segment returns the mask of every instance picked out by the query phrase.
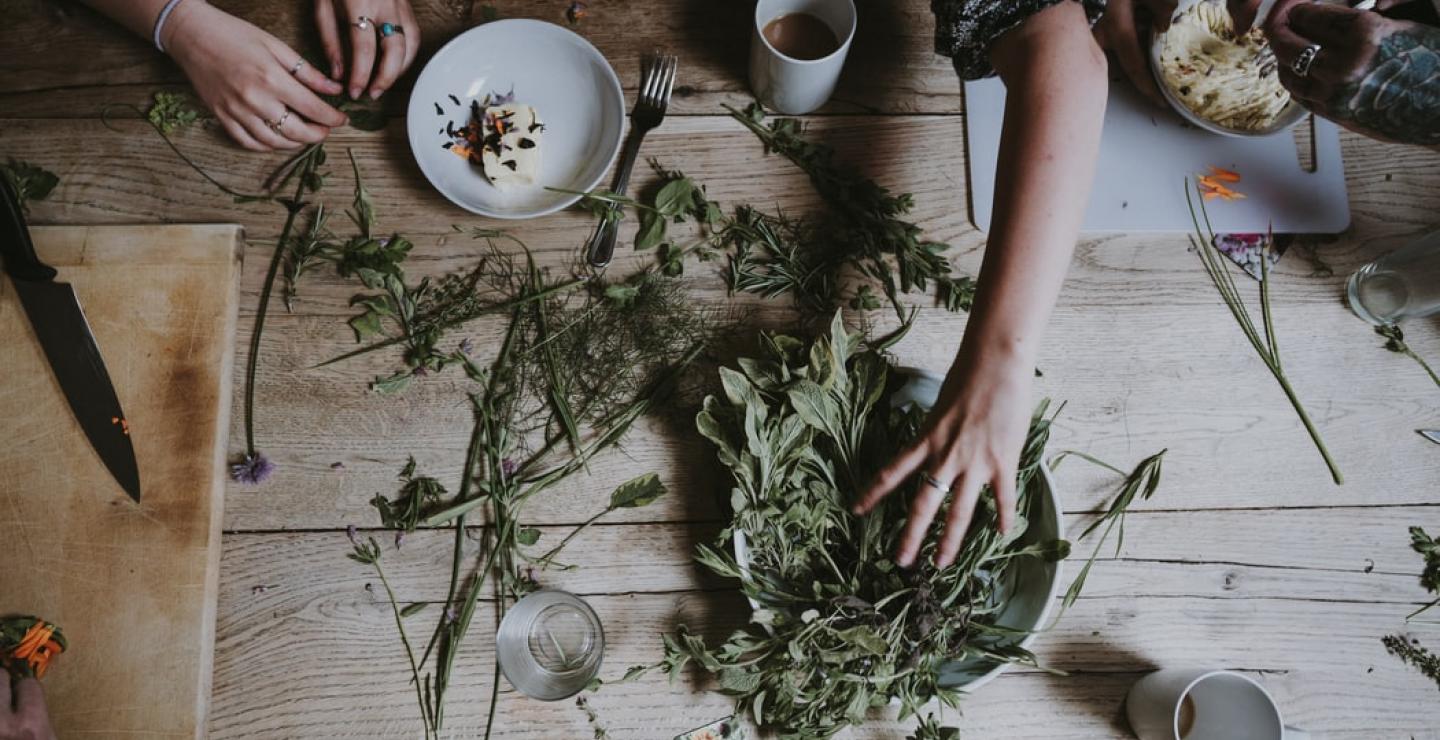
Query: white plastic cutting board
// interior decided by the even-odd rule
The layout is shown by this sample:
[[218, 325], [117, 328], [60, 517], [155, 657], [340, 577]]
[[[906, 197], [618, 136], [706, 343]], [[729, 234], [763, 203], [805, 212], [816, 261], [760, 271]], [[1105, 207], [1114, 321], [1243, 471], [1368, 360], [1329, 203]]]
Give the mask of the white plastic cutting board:
[[[1085, 232], [1191, 232], [1193, 227], [1185, 198], [1185, 182], [1213, 165], [1235, 170], [1244, 178], [1237, 188], [1249, 198], [1230, 202], [1212, 200], [1205, 204], [1216, 232], [1265, 232], [1271, 225], [1276, 233], [1339, 233], [1348, 227], [1350, 216], [1337, 125], [1321, 119], [1314, 120], [1315, 172], [1303, 170], [1291, 132], [1256, 138], [1225, 137], [1187, 126], [1174, 111], [1162, 110], [1140, 97], [1126, 81], [1112, 81], [1095, 183], [1083, 227]], [[979, 229], [989, 232], [1005, 97], [1004, 84], [994, 78], [964, 84], [972, 220]]]

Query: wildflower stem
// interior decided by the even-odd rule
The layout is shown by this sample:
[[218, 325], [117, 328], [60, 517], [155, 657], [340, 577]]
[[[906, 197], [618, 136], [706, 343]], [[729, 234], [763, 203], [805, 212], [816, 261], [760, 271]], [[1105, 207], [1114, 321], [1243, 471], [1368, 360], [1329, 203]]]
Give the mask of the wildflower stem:
[[304, 206], [301, 200], [319, 160], [315, 153], [319, 151], [318, 147], [310, 150], [310, 154], [303, 160], [301, 176], [298, 181], [294, 199], [286, 204], [287, 216], [274, 249], [262, 289], [251, 336], [246, 370], [244, 423], [246, 439], [246, 454], [253, 459], [257, 453], [254, 436], [254, 408], [255, 382], [262, 334], [274, 283], [297, 216]]

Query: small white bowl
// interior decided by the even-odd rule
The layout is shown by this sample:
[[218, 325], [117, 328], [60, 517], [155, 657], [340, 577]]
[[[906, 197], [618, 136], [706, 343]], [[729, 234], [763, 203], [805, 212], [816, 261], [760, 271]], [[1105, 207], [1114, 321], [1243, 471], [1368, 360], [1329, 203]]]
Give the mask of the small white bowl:
[[[1028, 649], [1047, 625], [1051, 612], [1060, 592], [1062, 561], [1043, 562], [1035, 558], [1022, 558], [1007, 569], [1007, 581], [998, 585], [996, 593], [1004, 605], [997, 615], [996, 623], [1028, 633], [1018, 641], [1018, 646]], [[1040, 467], [1040, 478], [1043, 495], [1030, 498], [1030, 511], [1024, 513], [1029, 525], [1018, 541], [1023, 545], [1064, 538], [1064, 528], [1058, 494], [1049, 469], [1042, 463]], [[976, 658], [948, 663], [941, 671], [939, 685], [965, 692], [973, 692], [1006, 671], [1011, 664]], [[898, 407], [913, 403], [928, 410], [937, 400], [944, 377], [924, 369], [903, 367], [898, 370], [912, 377], [891, 399], [892, 405]], [[732, 547], [742, 572], [748, 568], [748, 541], [743, 531], [736, 531]], [[1005, 642], [1007, 638], [997, 637], [984, 638], [990, 645]], [[752, 609], [760, 608], [757, 602], [748, 600]]]
[[[1247, 138], [1269, 136], [1290, 129], [1304, 118], [1309, 111], [1292, 98], [1291, 102], [1270, 127], [1253, 131], [1228, 128], [1200, 116], [1188, 107], [1170, 87], [1161, 70], [1161, 55], [1165, 34], [1152, 34], [1150, 49], [1150, 66], [1153, 77], [1163, 96], [1172, 109], [1188, 122], [1206, 131], [1225, 136]], [[1172, 17], [1176, 17], [1186, 9], [1200, 2], [1213, 2], [1217, 0], [1180, 0]]]
[[[455, 37], [432, 57], [418, 77], [407, 110], [408, 137], [412, 152], [425, 177], [450, 201], [476, 214], [503, 219], [525, 219], [554, 213], [577, 202], [581, 196], [547, 190], [546, 186], [580, 192], [590, 191], [600, 183], [613, 163], [623, 139], [626, 117], [624, 96], [618, 77], [606, 59], [585, 38], [554, 24], [524, 18], [487, 22]], [[442, 147], [451, 139], [446, 132], [447, 121], [458, 128], [469, 122], [471, 101], [514, 91], [516, 102], [534, 106], [544, 126], [538, 184], [503, 192], [485, 178], [480, 168]]]

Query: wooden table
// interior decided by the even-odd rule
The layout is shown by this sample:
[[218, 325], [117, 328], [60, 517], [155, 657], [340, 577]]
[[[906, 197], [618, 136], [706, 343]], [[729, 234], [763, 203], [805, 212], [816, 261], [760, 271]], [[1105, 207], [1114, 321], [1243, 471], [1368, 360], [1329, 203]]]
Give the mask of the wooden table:
[[[1216, 666], [1251, 671], [1275, 694], [1294, 723], [1336, 738], [1440, 737], [1440, 699], [1433, 684], [1385, 653], [1379, 637], [1404, 628], [1403, 616], [1425, 600], [1406, 526], [1440, 527], [1440, 451], [1412, 430], [1440, 426], [1440, 392], [1410, 360], [1393, 353], [1342, 305], [1343, 278], [1362, 263], [1440, 224], [1440, 155], [1346, 136], [1343, 147], [1355, 221], [1347, 235], [1294, 250], [1275, 275], [1276, 318], [1289, 372], [1348, 478], [1336, 488], [1280, 391], [1245, 342], [1181, 236], [1106, 235], [1081, 242], [1040, 362], [1039, 393], [1068, 402], [1053, 441], [1127, 466], [1164, 446], [1170, 449], [1162, 492], [1131, 515], [1123, 551], [1102, 553], [1084, 597], [1038, 645], [1041, 659], [1069, 677], [1016, 668], [968, 701], [960, 725], [968, 737], [1125, 737], [1120, 701], [1131, 682], [1156, 666]], [[373, 574], [347, 560], [346, 524], [375, 525], [370, 496], [391, 492], [407, 453], [453, 488], [470, 428], [457, 373], [428, 380], [398, 397], [376, 397], [364, 385], [390, 361], [377, 357], [312, 371], [309, 366], [353, 346], [345, 321], [354, 285], [322, 272], [305, 282], [292, 315], [276, 304], [264, 339], [257, 414], [261, 446], [280, 466], [271, 484], [228, 490], [210, 733], [225, 738], [418, 735], [414, 699], [387, 605], [365, 587]], [[264, 268], [282, 218], [273, 204], [234, 204], [177, 161], [141, 120], [100, 121], [103, 103], [147, 104], [153, 91], [183, 86], [182, 74], [144, 43], [72, 3], [7, 3], [9, 29], [0, 64], [0, 153], [43, 164], [63, 179], [52, 200], [32, 206], [36, 223], [239, 222], [254, 241], [246, 257], [238, 362], [243, 361]], [[607, 675], [660, 656], [659, 634], [680, 619], [719, 634], [746, 614], [731, 585], [706, 576], [689, 560], [692, 547], [718, 530], [717, 477], [704, 446], [682, 426], [653, 424], [530, 511], [549, 542], [602, 507], [613, 485], [641, 470], [659, 470], [674, 493], [651, 507], [616, 514], [574, 540], [568, 558], [583, 567], [542, 578], [590, 599], [607, 623]], [[812, 120], [812, 130], [889, 187], [916, 193], [918, 222], [936, 238], [951, 241], [957, 267], [974, 273], [985, 239], [967, 222], [962, 99], [954, 72], [931, 50], [928, 2], [867, 3], [847, 77], [835, 103]], [[640, 51], [667, 47], [683, 58], [674, 116], [648, 141], [645, 152], [702, 180], [722, 203], [778, 203], [800, 211], [816, 205], [809, 183], [786, 163], [762, 159], [754, 137], [722, 115], [721, 103], [743, 105], [748, 3], [593, 0], [580, 30], [612, 60], [633, 100]], [[429, 188], [411, 159], [398, 115], [383, 132], [336, 131], [326, 202], [347, 206], [352, 185], [339, 154], [350, 147], [366, 173], [383, 228], [416, 241], [410, 274], [437, 274], [472, 264], [478, 249], [450, 226], [479, 223]], [[659, 677], [603, 690], [592, 701], [615, 738], [662, 738], [727, 714], [729, 703], [692, 675], [670, 687]], [[451, 537], [422, 531], [385, 557], [403, 602], [443, 599]], [[446, 718], [455, 736], [474, 736], [485, 723], [493, 646], [480, 628], [461, 655]], [[569, 702], [538, 704], [501, 685], [500, 736], [539, 738], [588, 735], [583, 715]], [[215, 131], [196, 128], [179, 136], [189, 154], [229, 182], [248, 187], [279, 159], [243, 153]], [[945, 369], [966, 318], [929, 308], [897, 353], [904, 362]], [[315, 49], [307, 2], [216, 1], [302, 49]], [[590, 231], [587, 216], [567, 213], [514, 226], [549, 265], [565, 264]], [[1074, 463], [1059, 473], [1072, 528], [1105, 501], [1114, 481]], [[473, 23], [463, 1], [417, 2], [427, 53]], [[563, 22], [564, 2], [505, 0], [498, 13]], [[1440, 323], [1419, 320], [1406, 327], [1412, 347], [1440, 361]], [[752, 301], [746, 311], [761, 325], [786, 326], [786, 304]], [[727, 300], [715, 271], [691, 268], [693, 287], [706, 300]], [[909, 726], [884, 716], [852, 736], [899, 738]], [[481, 322], [472, 331], [478, 347], [494, 347], [500, 325]], [[409, 78], [386, 97], [392, 110], [402, 110]], [[230, 449], [241, 446], [238, 385]]]

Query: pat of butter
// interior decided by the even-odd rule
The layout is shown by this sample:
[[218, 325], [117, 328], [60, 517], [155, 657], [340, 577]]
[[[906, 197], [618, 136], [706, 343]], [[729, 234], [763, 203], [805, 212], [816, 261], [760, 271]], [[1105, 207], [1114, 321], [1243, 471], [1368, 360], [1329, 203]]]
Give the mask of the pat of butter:
[[490, 182], [501, 190], [523, 185], [536, 185], [540, 170], [540, 144], [544, 126], [533, 107], [525, 104], [508, 103], [503, 105], [486, 108], [483, 121], [484, 137], [481, 154], [483, 171]]

